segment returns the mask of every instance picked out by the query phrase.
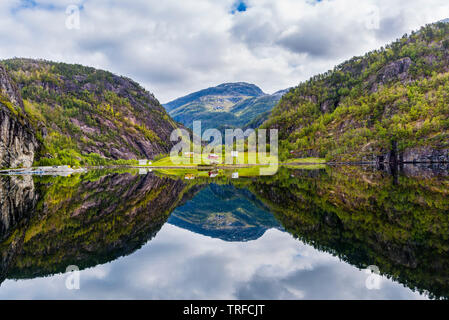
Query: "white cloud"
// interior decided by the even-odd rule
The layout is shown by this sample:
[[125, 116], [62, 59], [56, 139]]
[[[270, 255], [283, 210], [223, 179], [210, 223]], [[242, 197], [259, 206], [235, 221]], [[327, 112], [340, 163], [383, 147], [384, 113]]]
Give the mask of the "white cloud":
[[227, 242], [193, 233], [166, 223], [154, 239], [133, 254], [80, 272], [80, 290], [69, 291], [65, 287], [66, 275], [61, 274], [49, 277], [15, 281], [6, 280], [0, 289], [0, 299], [116, 299], [308, 299], [422, 299], [426, 298], [382, 276], [379, 290], [368, 290], [366, 284], [367, 274], [327, 253], [321, 252], [293, 238], [290, 234], [274, 229], [269, 230], [258, 240], [246, 242]]
[[[337, 1], [289, 0], [246, 0], [247, 11], [231, 13], [237, 1], [191, 0], [179, 1], [175, 0], [159, 1], [135, 0], [129, 1], [107, 0], [36, 0], [32, 1], [6, 0], [0, 3], [0, 58], [21, 57], [30, 57], [85, 64], [109, 70], [132, 78], [140, 82], [164, 102], [195, 90], [225, 82], [244, 81], [255, 83], [268, 93], [295, 85], [313, 75], [327, 70], [344, 60], [381, 46], [426, 23], [434, 22], [449, 16], [449, 5], [446, 0], [376, 1], [341, 0]], [[65, 7], [70, 4], [82, 5], [80, 30], [69, 30], [65, 28]], [[378, 28], [373, 28], [373, 19], [379, 15]]]

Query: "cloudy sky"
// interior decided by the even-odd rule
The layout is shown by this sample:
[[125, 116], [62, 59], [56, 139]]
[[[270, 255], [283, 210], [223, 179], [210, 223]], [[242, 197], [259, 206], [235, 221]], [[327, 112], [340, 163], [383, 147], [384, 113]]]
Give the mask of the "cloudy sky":
[[7, 280], [0, 286], [0, 299], [7, 299], [202, 299], [422, 299], [426, 298], [400, 284], [381, 276], [377, 276], [376, 285], [368, 290], [367, 283], [371, 283], [372, 274], [354, 267], [327, 253], [321, 252], [295, 239], [287, 233], [271, 228], [259, 240], [244, 242], [226, 242], [190, 232], [166, 223], [154, 239], [132, 255], [123, 257], [111, 262], [81, 271], [79, 279], [80, 290], [67, 290], [65, 285], [70, 273], [26, 280]]
[[[449, 2], [445, 0], [411, 0], [407, 1], [391, 0], [321, 0], [153, 0], [1, 0], [0, 5], [0, 58], [21, 57], [41, 58], [72, 63], [79, 63], [104, 69], [133, 78], [154, 94], [163, 103], [191, 92], [225, 82], [244, 81], [256, 84], [269, 93], [295, 85], [315, 74], [326, 71], [344, 60], [377, 48], [423, 25], [449, 17]], [[70, 4], [79, 7], [79, 28], [76, 28], [76, 12], [67, 8]]]

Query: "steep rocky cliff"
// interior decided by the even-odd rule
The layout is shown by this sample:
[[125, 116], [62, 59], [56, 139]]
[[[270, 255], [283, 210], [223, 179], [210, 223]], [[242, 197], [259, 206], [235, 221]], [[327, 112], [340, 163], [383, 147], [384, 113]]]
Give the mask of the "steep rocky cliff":
[[262, 127], [279, 129], [282, 154], [284, 158], [292, 154], [296, 157], [313, 156], [325, 157], [330, 161], [420, 162], [449, 162], [449, 105], [448, 101], [449, 83], [449, 23], [437, 23], [426, 26], [410, 35], [406, 35], [384, 48], [368, 53], [361, 57], [355, 57], [337, 66], [331, 71], [318, 75], [299, 85], [284, 96]]
[[11, 168], [23, 166], [28, 168], [33, 162], [34, 156], [38, 147], [37, 141], [35, 137], [34, 131], [24, 115], [23, 102], [19, 91], [14, 83], [9, 76], [5, 69], [0, 64], [0, 168]]
[[37, 134], [41, 147], [35, 159], [44, 165], [67, 164], [78, 165], [101, 164], [100, 159], [110, 159], [108, 160], [150, 158], [158, 154], [169, 152], [172, 143], [169, 138], [172, 131], [178, 126], [168, 115], [155, 97], [131, 79], [115, 75], [109, 72], [84, 66], [29, 59], [13, 59], [1, 61], [19, 90], [11, 89], [6, 90], [23, 96], [20, 114], [31, 123]]

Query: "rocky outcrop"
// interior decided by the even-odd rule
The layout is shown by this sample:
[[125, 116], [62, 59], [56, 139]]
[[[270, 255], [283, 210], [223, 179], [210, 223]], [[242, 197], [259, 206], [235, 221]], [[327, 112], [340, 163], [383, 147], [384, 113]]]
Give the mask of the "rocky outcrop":
[[409, 57], [406, 57], [393, 62], [392, 62], [384, 67], [377, 76], [377, 82], [384, 84], [388, 83], [389, 81], [397, 79], [404, 80], [408, 77], [408, 73], [409, 69], [413, 62]]
[[16, 258], [22, 247], [26, 229], [23, 228], [32, 214], [37, 204], [38, 196], [31, 176], [19, 177], [0, 177], [0, 269], [0, 284], [5, 279], [6, 275], [10, 268], [14, 263]]
[[[81, 155], [96, 154], [109, 159], [132, 159], [151, 158], [162, 153], [168, 153], [174, 143], [170, 141], [171, 132], [179, 126], [169, 116], [154, 95], [132, 80], [109, 72], [84, 66], [29, 59], [12, 59], [1, 61], [7, 68], [11, 77], [17, 84], [26, 99], [36, 110], [37, 117], [28, 114], [36, 130], [40, 130], [44, 139], [43, 150], [54, 150], [51, 139], [45, 139], [46, 135], [72, 141], [72, 150]], [[60, 152], [55, 151], [46, 155], [45, 158], [58, 158]]]
[[444, 163], [449, 162], [449, 149], [436, 149], [428, 147], [419, 147], [415, 148], [406, 149], [402, 155], [402, 162], [419, 163]]
[[37, 193], [36, 193], [32, 176], [13, 176], [9, 177], [0, 177], [0, 240], [4, 240], [11, 232], [10, 231], [18, 225], [23, 219], [26, 216], [32, 212], [37, 202]]
[[377, 156], [373, 159], [368, 159], [368, 162], [372, 161], [376, 161], [378, 163], [388, 163], [392, 164], [411, 163], [439, 163], [443, 164], [445, 163], [449, 163], [449, 149], [439, 149], [432, 147], [422, 147], [408, 148], [401, 152], [397, 152], [397, 148], [394, 144], [390, 150]]
[[20, 93], [15, 85], [11, 80], [4, 68], [0, 65], [0, 156], [0, 168], [29, 167], [32, 165], [38, 145], [33, 129], [21, 115], [21, 111], [23, 111], [23, 103]]
[[10, 78], [6, 70], [0, 65], [0, 92], [1, 94], [9, 99], [11, 103], [22, 108], [23, 110], [23, 102], [19, 91], [17, 87], [14, 83]]
[[0, 103], [0, 168], [30, 167], [32, 165], [36, 151], [38, 147], [37, 141], [30, 126], [20, 122], [11, 115], [8, 111], [4, 109]]
[[[318, 75], [300, 84], [283, 97], [262, 127], [278, 129], [281, 142], [281, 154], [285, 155], [289, 152], [306, 155], [311, 154], [310, 149], [330, 162], [356, 163], [365, 162], [391, 163], [412, 162], [445, 162], [449, 160], [447, 138], [449, 134], [449, 125], [447, 121], [447, 103], [445, 87], [449, 81], [449, 28], [447, 24], [435, 24], [425, 26], [420, 30], [363, 56], [353, 58], [338, 65], [328, 72]], [[397, 150], [391, 146], [392, 141], [397, 144]]]

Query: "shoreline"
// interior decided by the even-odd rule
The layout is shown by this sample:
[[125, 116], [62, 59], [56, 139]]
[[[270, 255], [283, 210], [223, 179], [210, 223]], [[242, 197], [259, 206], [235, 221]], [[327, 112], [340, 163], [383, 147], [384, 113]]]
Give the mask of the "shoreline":
[[[373, 161], [374, 162], [287, 162], [272, 164], [238, 164], [228, 165], [224, 164], [220, 165], [191, 165], [157, 166], [149, 165], [145, 166], [131, 165], [117, 165], [95, 166], [90, 166], [73, 169], [73, 171], [67, 171], [63, 170], [59, 171], [55, 170], [49, 170], [44, 173], [79, 173], [88, 170], [119, 169], [117, 168], [143, 169], [195, 169], [199, 170], [222, 169], [234, 169], [256, 167], [279, 166], [311, 166], [315, 165], [338, 166], [361, 166], [365, 165], [374, 166], [378, 165], [391, 166], [397, 166], [414, 164], [416, 165], [449, 164], [449, 162], [407, 162], [395, 163], [381, 162], [381, 163]], [[0, 174], [15, 172], [20, 172], [37, 171], [43, 168], [41, 167], [31, 167], [29, 168], [20, 168], [0, 169]]]

